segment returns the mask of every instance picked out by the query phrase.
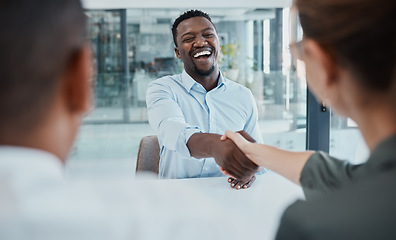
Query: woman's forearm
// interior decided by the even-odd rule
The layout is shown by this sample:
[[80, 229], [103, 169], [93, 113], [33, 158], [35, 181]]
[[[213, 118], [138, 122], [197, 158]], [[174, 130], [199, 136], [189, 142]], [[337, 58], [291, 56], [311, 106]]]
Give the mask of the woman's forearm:
[[248, 143], [244, 149], [242, 149], [246, 156], [258, 165], [264, 167], [281, 175], [287, 178], [296, 184], [300, 184], [300, 178], [302, 170], [306, 163], [309, 157], [314, 153], [313, 151], [297, 152], [288, 151], [267, 145], [255, 143]]

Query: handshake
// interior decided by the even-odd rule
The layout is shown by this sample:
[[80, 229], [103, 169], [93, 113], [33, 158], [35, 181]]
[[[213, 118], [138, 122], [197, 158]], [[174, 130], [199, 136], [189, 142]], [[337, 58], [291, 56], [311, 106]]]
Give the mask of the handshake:
[[[244, 189], [248, 188], [252, 185], [256, 178], [255, 173], [259, 170], [259, 166], [248, 158], [245, 154], [229, 137], [229, 131], [220, 138], [226, 148], [223, 157], [214, 157], [216, 162], [220, 167], [220, 171], [224, 174], [229, 176], [228, 181], [231, 187], [238, 190], [242, 188]], [[256, 142], [249, 134], [242, 130], [237, 132], [248, 141], [253, 143]]]
[[[259, 170], [259, 166], [248, 158], [243, 150], [241, 150], [241, 146], [244, 146], [243, 142], [250, 142], [254, 143], [255, 141], [251, 136], [244, 131], [240, 131], [236, 133], [227, 130], [224, 136], [218, 134], [204, 133], [194, 134], [189, 140], [187, 144], [190, 150], [191, 155], [197, 158], [202, 158], [213, 157], [218, 165], [220, 166], [220, 171], [229, 177], [228, 181], [232, 188], [239, 189], [250, 187], [256, 178], [255, 173]], [[243, 141], [240, 140], [244, 137]], [[236, 144], [237, 141], [239, 145]]]

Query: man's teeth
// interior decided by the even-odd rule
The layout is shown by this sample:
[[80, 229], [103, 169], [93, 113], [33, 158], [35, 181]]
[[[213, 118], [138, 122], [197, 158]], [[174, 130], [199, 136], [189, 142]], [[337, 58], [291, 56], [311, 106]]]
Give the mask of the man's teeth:
[[203, 52], [199, 52], [194, 55], [195, 58], [197, 58], [203, 55], [209, 55], [212, 53], [209, 51], [201, 51]]

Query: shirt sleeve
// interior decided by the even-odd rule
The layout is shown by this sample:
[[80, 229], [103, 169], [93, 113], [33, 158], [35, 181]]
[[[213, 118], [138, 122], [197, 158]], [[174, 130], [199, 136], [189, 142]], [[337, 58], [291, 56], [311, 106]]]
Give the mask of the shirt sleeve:
[[345, 184], [350, 182], [354, 180], [357, 176], [357, 170], [363, 165], [353, 165], [346, 161], [341, 160], [334, 158], [323, 152], [318, 151], [312, 155], [308, 160], [303, 169], [301, 174], [300, 181], [302, 187], [306, 198], [308, 200], [312, 199], [340, 188]]
[[190, 137], [195, 133], [202, 132], [197, 126], [192, 126], [186, 123], [183, 113], [176, 101], [174, 95], [169, 87], [157, 81], [155, 81], [149, 84], [146, 95], [147, 111], [149, 122], [151, 126], [157, 134], [161, 145], [172, 151], [176, 151], [180, 154], [186, 157], [191, 157], [190, 153], [187, 147], [187, 143]]

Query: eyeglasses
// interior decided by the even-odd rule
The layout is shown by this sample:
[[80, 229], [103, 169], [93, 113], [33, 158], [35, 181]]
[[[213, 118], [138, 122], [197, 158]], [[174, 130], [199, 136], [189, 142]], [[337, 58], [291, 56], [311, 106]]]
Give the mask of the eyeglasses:
[[303, 60], [303, 51], [302, 47], [303, 35], [299, 17], [298, 16], [298, 12], [297, 8], [294, 4], [290, 10], [290, 42], [289, 47], [291, 51], [292, 56], [299, 60]]
[[[293, 67], [297, 75], [304, 75], [304, 79], [305, 77], [305, 65], [303, 61], [304, 60], [303, 41], [304, 40], [303, 33], [300, 21], [297, 7], [294, 4], [290, 10], [290, 41], [289, 48], [290, 48], [293, 59]], [[323, 101], [320, 105], [320, 110], [321, 112], [325, 112], [327, 111], [327, 107]]]

